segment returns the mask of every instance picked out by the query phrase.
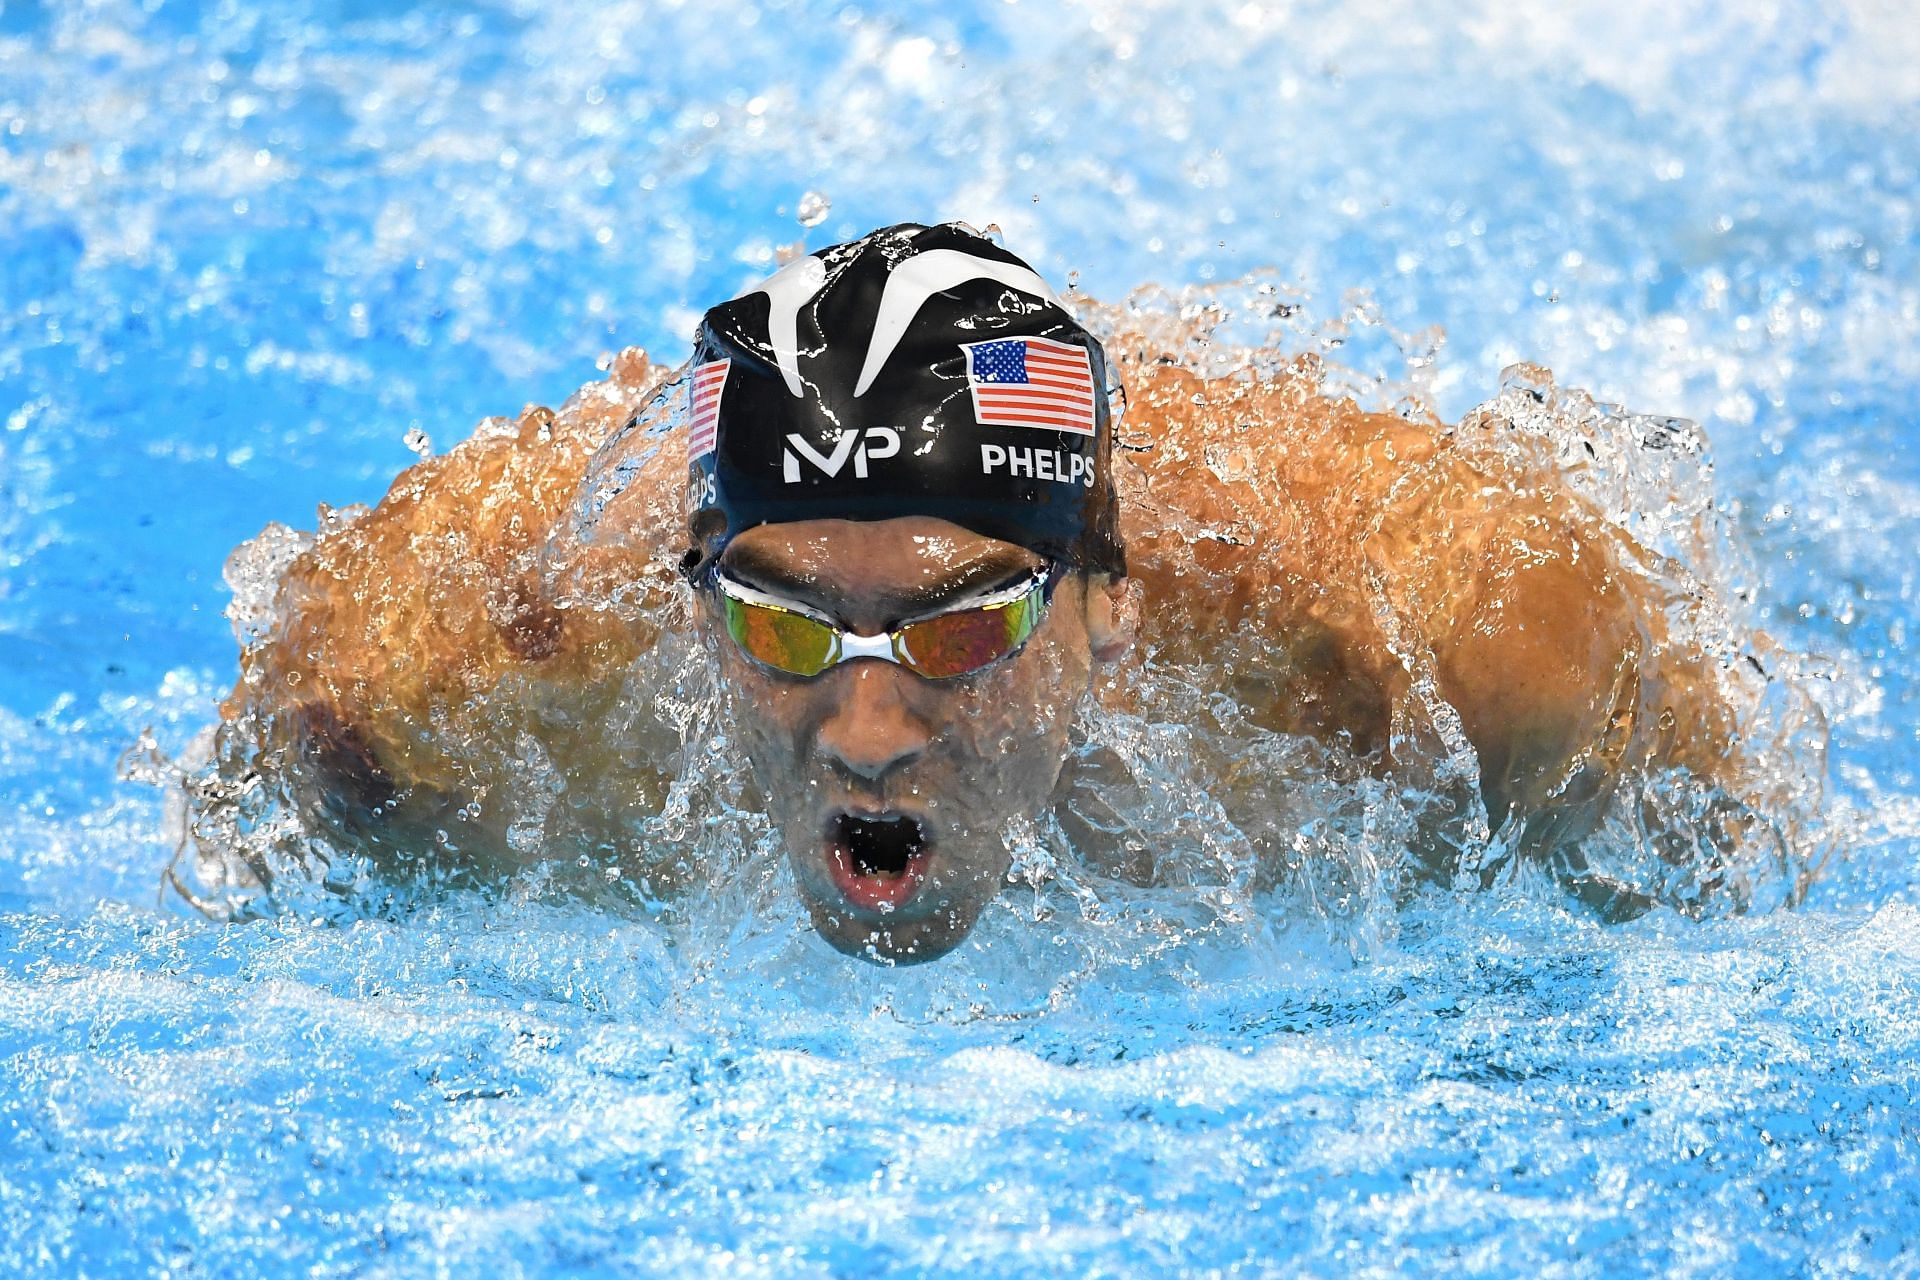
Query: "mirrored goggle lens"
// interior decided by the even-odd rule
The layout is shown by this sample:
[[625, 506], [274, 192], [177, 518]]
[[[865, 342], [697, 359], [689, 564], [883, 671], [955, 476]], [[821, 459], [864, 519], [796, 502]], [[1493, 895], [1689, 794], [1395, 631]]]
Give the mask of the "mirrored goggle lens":
[[770, 667], [796, 675], [811, 676], [822, 672], [833, 660], [836, 639], [832, 629], [818, 620], [775, 607], [744, 601], [722, 593], [726, 622], [731, 637], [745, 653]]
[[1037, 588], [1009, 604], [944, 614], [909, 624], [899, 630], [896, 652], [909, 667], [925, 676], [939, 678], [956, 676], [975, 671], [1009, 655], [1028, 639], [1037, 626], [1043, 602], [1043, 592]]

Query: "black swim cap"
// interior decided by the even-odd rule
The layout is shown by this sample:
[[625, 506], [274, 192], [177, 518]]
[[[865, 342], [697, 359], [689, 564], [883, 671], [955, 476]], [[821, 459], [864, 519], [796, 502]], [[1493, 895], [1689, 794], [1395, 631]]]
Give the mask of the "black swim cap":
[[760, 284], [705, 313], [690, 370], [691, 547], [683, 566], [696, 577], [740, 532], [761, 524], [828, 518], [878, 520], [908, 515], [934, 516], [1090, 572], [1125, 573], [1110, 466], [1111, 436], [1105, 352], [1030, 267], [1005, 249], [961, 224], [900, 224], [796, 260]]

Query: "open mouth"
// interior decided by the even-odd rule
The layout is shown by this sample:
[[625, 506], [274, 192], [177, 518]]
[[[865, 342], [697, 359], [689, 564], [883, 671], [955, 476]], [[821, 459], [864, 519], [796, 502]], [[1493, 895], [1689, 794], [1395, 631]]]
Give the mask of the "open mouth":
[[886, 818], [840, 813], [830, 820], [827, 832], [828, 862], [835, 885], [853, 906], [883, 914], [894, 911], [911, 898], [923, 882], [931, 851], [925, 830], [917, 819], [905, 816]]

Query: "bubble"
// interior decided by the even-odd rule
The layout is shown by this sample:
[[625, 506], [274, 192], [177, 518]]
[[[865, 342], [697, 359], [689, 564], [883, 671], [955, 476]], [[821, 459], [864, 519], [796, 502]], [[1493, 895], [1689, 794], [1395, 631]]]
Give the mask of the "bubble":
[[811, 228], [818, 226], [828, 218], [831, 212], [831, 201], [827, 196], [817, 191], [809, 190], [799, 200], [796, 212], [797, 220], [802, 227]]

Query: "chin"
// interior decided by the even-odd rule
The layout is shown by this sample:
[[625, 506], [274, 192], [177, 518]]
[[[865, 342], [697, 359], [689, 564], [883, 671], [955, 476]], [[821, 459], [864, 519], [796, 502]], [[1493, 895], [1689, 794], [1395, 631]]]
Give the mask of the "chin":
[[884, 965], [916, 965], [940, 959], [960, 945], [971, 931], [978, 912], [963, 912], [956, 907], [950, 915], [924, 919], [866, 920], [843, 909], [808, 898], [804, 900], [816, 930], [831, 946], [849, 956]]

